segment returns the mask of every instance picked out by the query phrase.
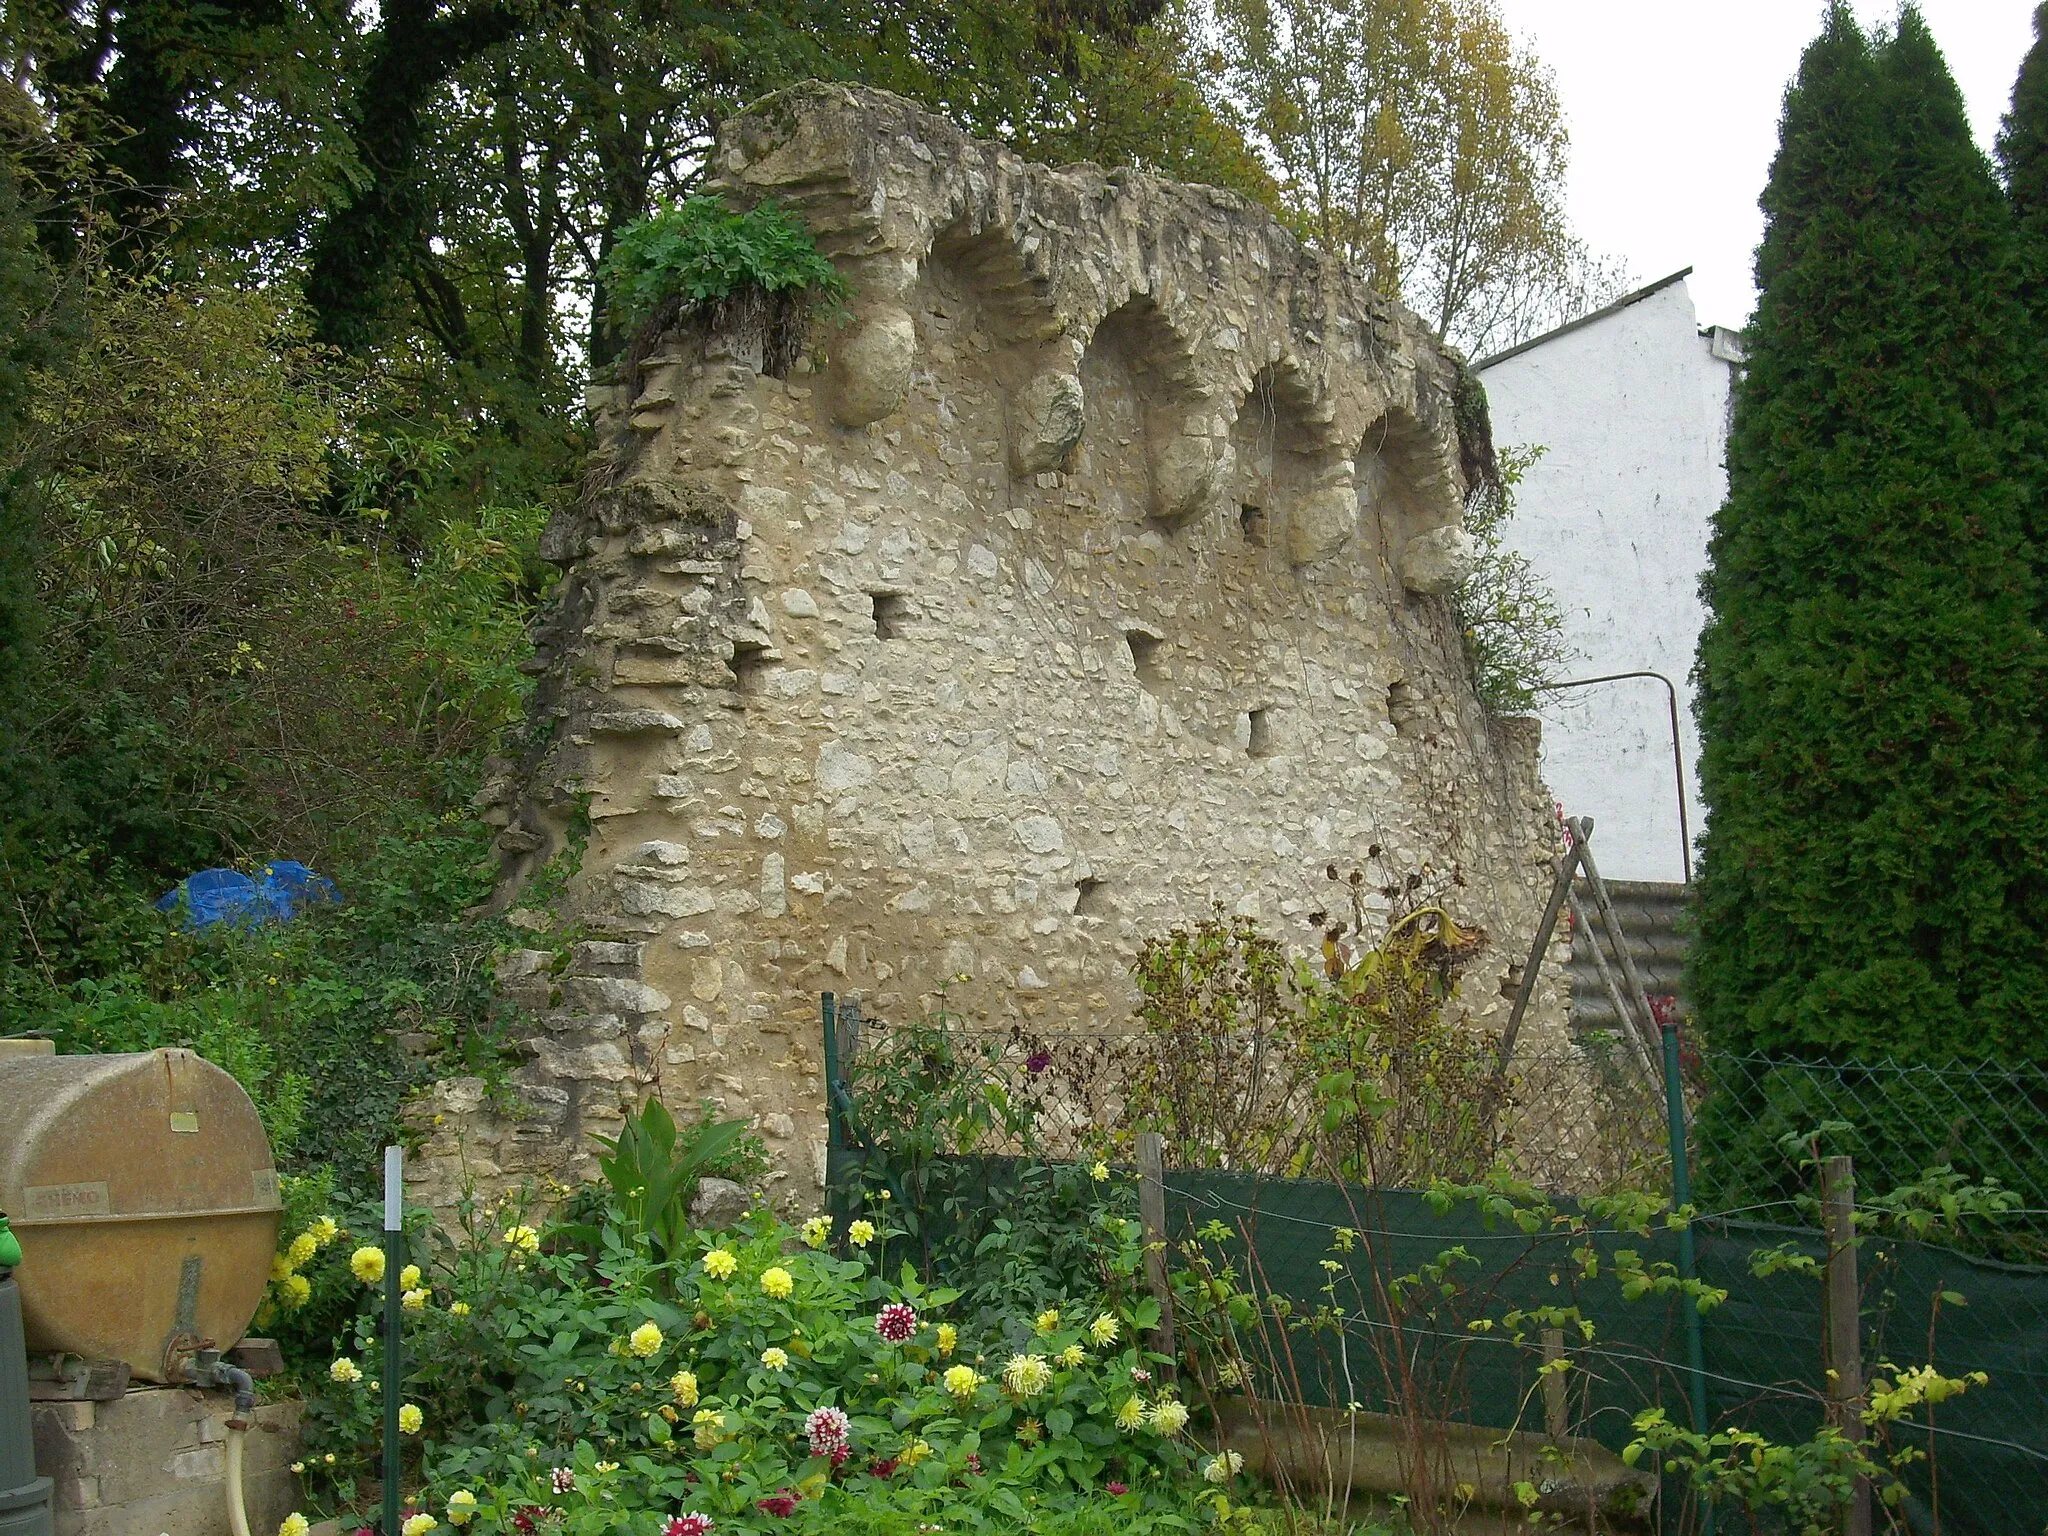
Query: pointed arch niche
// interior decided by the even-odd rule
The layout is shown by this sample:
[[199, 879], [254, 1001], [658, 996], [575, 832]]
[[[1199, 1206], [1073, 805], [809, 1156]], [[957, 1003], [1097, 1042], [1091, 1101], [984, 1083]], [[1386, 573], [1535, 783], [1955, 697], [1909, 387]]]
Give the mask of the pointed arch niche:
[[1026, 476], [1064, 467], [1082, 430], [1082, 387], [1074, 372], [1073, 349], [1048, 295], [1049, 283], [1027, 263], [1010, 232], [996, 228], [975, 229], [961, 221], [938, 234], [921, 273], [917, 294], [919, 338], [933, 371], [954, 383], [941, 422], [965, 427], [975, 459], [995, 458], [998, 447], [1011, 475]]
[[[1191, 491], [1181, 461], [1189, 452], [1182, 444], [1198, 394], [1190, 349], [1150, 298], [1140, 294], [1112, 311], [1096, 328], [1080, 360], [1085, 425], [1074, 466], [1104, 507], [1119, 521], [1152, 520], [1170, 525], [1184, 521], [1200, 486]], [[1200, 438], [1194, 455], [1211, 465], [1218, 455]]]
[[1428, 432], [1406, 410], [1392, 406], [1371, 424], [1363, 434], [1352, 465], [1360, 517], [1372, 540], [1396, 571], [1408, 541], [1421, 534], [1462, 523], [1462, 511], [1439, 447]]
[[1349, 469], [1326, 424], [1318, 420], [1313, 398], [1294, 367], [1280, 362], [1259, 370], [1240, 403], [1230, 432], [1234, 475], [1230, 501], [1235, 527], [1225, 532], [1250, 546], [1282, 549], [1289, 563], [1299, 565], [1329, 555], [1348, 538], [1355, 520], [1346, 481]]

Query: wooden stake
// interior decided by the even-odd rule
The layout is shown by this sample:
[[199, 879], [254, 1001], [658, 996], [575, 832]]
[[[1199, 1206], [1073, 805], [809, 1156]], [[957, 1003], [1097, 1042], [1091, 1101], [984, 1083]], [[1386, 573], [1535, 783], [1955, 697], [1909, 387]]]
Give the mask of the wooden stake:
[[1504, 1072], [1512, 1058], [1522, 1019], [1536, 986], [1543, 957], [1548, 947], [1559, 916], [1570, 896], [1572, 879], [1583, 852], [1582, 841], [1576, 834], [1565, 857], [1554, 861], [1555, 881], [1547, 906], [1533, 939], [1531, 949], [1498, 1050], [1497, 1070]]
[[[1543, 1377], [1543, 1389], [1546, 1435], [1555, 1444], [1562, 1444], [1568, 1433], [1567, 1396], [1567, 1371], [1550, 1371]], [[1564, 1357], [1564, 1331], [1560, 1328], [1544, 1328], [1542, 1332], [1542, 1357], [1546, 1367]]]
[[1171, 1288], [1168, 1280], [1165, 1249], [1165, 1196], [1163, 1180], [1163, 1138], [1158, 1132], [1141, 1132], [1136, 1139], [1140, 1174], [1140, 1213], [1144, 1239], [1147, 1280], [1160, 1309], [1159, 1324], [1153, 1335], [1152, 1347], [1169, 1361], [1165, 1368], [1167, 1379], [1173, 1379], [1178, 1365]]
[[[1822, 1195], [1827, 1254], [1825, 1275], [1827, 1359], [1831, 1418], [1844, 1436], [1858, 1442], [1866, 1437], [1862, 1415], [1864, 1404], [1860, 1324], [1860, 1293], [1853, 1217], [1855, 1184], [1852, 1158], [1832, 1155], [1822, 1163]], [[1872, 1528], [1871, 1490], [1867, 1479], [1858, 1478], [1844, 1520], [1844, 1536], [1870, 1536]]]
[[1574, 825], [1581, 858], [1595, 903], [1616, 954], [1631, 999], [1641, 1006], [1639, 1037], [1647, 1049], [1659, 1043], [1658, 1028], [1646, 990], [1627, 947], [1623, 931], [1596, 866], [1590, 846], [1593, 824], [1591, 818], [1580, 818]]

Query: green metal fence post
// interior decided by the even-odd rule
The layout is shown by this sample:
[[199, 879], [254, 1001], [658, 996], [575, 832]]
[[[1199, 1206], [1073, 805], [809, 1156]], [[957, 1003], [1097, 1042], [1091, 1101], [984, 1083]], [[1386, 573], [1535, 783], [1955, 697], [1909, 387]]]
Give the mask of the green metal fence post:
[[828, 1154], [841, 1145], [837, 1088], [839, 1077], [838, 1030], [834, 994], [828, 991], [820, 993], [822, 1023]]
[[404, 1260], [402, 1192], [403, 1184], [403, 1147], [394, 1145], [385, 1149], [385, 1202], [382, 1238], [385, 1261], [383, 1325], [384, 1345], [381, 1391], [383, 1399], [382, 1472], [382, 1536], [400, 1536], [400, 1512], [401, 1451], [400, 1408], [403, 1394], [402, 1347], [401, 1272]]
[[[1667, 1117], [1672, 1173], [1674, 1211], [1686, 1208], [1692, 1203], [1688, 1158], [1686, 1114], [1682, 1085], [1679, 1027], [1675, 1020], [1666, 1020], [1661, 1027]], [[1695, 1433], [1704, 1435], [1709, 1432], [1701, 1316], [1695, 1300], [1688, 1295], [1683, 1301], [1690, 1386], [1690, 1416]], [[1689, 1221], [1678, 1231], [1680, 1277], [1688, 1282], [1698, 1278], [1693, 1230]], [[1713, 1536], [1714, 1517], [1711, 1502], [1705, 1508], [1705, 1533]]]

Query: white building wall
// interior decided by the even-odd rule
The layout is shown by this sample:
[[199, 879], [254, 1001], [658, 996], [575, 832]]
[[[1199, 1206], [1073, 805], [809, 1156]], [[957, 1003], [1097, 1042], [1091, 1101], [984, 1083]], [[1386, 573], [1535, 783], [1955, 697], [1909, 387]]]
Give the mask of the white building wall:
[[[1578, 656], [1568, 675], [1579, 678], [1646, 669], [1663, 674], [1677, 690], [1690, 831], [1696, 840], [1706, 818], [1698, 794], [1690, 673], [1704, 614], [1698, 591], [1713, 516], [1727, 490], [1724, 455], [1733, 367], [1701, 333], [1682, 274], [1616, 309], [1481, 365], [1498, 445], [1541, 444], [1547, 451], [1525, 475], [1505, 537], [1553, 587]], [[1666, 688], [1647, 678], [1547, 694], [1538, 707], [1543, 726], [1543, 775], [1568, 814], [1594, 817], [1601, 874], [1616, 879], [1675, 881], [1685, 878]]]

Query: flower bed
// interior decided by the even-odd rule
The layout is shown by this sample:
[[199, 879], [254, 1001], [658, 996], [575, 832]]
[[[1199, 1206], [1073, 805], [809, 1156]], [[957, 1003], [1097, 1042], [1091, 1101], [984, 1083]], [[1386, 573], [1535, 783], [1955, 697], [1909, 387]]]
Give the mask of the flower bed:
[[[891, 1278], [876, 1259], [894, 1234], [860, 1218], [837, 1230], [822, 1216], [795, 1228], [763, 1211], [732, 1232], [693, 1234], [667, 1263], [609, 1221], [536, 1232], [513, 1210], [472, 1210], [422, 1274], [405, 1274], [409, 1536], [452, 1525], [476, 1533], [673, 1536], [745, 1531], [1005, 1529], [1078, 1533], [1180, 1528], [1229, 1508], [1238, 1468], [1194, 1443], [1189, 1408], [1154, 1375], [1163, 1363], [1140, 1345], [1156, 1304], [1129, 1291], [1129, 1265], [1110, 1265], [1035, 1312], [1003, 1317], [962, 1306], [959, 1289], [920, 1283], [908, 1265]], [[310, 1501], [346, 1511], [369, 1501], [381, 1415], [376, 1263], [357, 1257], [361, 1307], [309, 1389], [306, 1473]], [[349, 1264], [345, 1241], [323, 1263]]]

